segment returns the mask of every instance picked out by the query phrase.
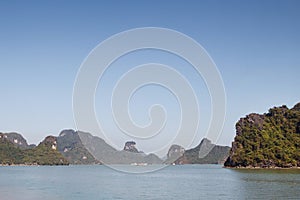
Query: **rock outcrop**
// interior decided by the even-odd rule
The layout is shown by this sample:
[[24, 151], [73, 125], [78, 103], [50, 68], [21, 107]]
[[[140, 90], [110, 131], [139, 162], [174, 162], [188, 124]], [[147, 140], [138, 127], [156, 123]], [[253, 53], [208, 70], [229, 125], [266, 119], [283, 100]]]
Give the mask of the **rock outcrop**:
[[137, 144], [133, 141], [130, 141], [126, 142], [124, 147], [123, 150], [126, 151], [135, 153], [139, 153], [140, 152], [136, 149], [135, 145]]

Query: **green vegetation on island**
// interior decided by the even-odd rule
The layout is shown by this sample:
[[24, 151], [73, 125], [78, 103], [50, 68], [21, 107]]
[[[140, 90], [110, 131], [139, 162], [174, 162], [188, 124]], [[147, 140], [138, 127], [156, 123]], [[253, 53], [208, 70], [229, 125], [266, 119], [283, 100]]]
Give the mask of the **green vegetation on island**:
[[223, 163], [228, 154], [230, 148], [212, 144], [209, 140], [204, 138], [197, 147], [187, 150], [178, 145], [172, 145], [169, 150], [165, 161], [160, 158], [156, 155], [151, 153], [147, 154], [137, 149], [135, 141], [127, 141], [124, 146], [123, 150], [118, 150], [107, 144], [104, 140], [89, 133], [82, 132], [69, 129], [61, 131], [59, 136], [47, 136], [38, 146], [32, 145], [28, 145], [26, 140], [21, 134], [15, 133], [0, 133], [0, 165], [55, 165], [78, 164], [133, 164], [135, 163], [152, 164], [218, 164]]
[[49, 136], [42, 142], [38, 146], [34, 147], [29, 147], [31, 146], [21, 148], [19, 143], [15, 142], [15, 143], [11, 142], [8, 138], [9, 134], [0, 134], [0, 165], [22, 165], [20, 164], [28, 165], [68, 165], [69, 163], [56, 149], [56, 142], [55, 137]]
[[232, 144], [232, 148], [212, 144], [209, 140], [204, 138], [197, 147], [187, 150], [178, 145], [172, 145], [169, 150], [165, 162], [154, 154], [146, 154], [136, 149], [134, 140], [126, 142], [123, 150], [119, 150], [115, 149], [100, 138], [84, 132], [71, 130], [63, 130], [58, 137], [49, 136], [37, 146], [33, 145], [28, 145], [25, 139], [19, 133], [0, 133], [0, 165], [57, 165], [80, 164], [100, 164], [103, 162], [107, 164], [129, 164], [136, 163], [159, 164], [219, 164], [227, 161], [223, 164], [227, 167], [250, 167], [271, 168], [278, 167], [283, 168], [296, 167], [300, 167], [300, 102], [291, 109], [284, 106], [271, 108], [268, 113], [262, 114], [250, 114], [245, 117], [240, 119], [236, 124], [236, 136]]
[[19, 164], [23, 163], [24, 155], [24, 150], [23, 152], [20, 148], [15, 146], [15, 145], [5, 138], [4, 139], [4, 135], [0, 133], [0, 164], [10, 165], [13, 164]]
[[260, 115], [261, 114], [251, 114], [239, 120], [236, 125], [236, 136], [231, 148], [230, 155], [226, 161], [224, 166], [231, 167], [257, 167], [266, 168], [279, 167], [283, 168], [300, 167], [300, 102], [291, 109], [289, 109], [285, 106], [271, 108], [268, 113]]

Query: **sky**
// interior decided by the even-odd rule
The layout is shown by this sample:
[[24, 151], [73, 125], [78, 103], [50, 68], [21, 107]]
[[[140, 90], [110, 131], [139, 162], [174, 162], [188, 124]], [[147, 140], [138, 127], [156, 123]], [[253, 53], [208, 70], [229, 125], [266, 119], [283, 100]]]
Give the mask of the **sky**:
[[[90, 52], [101, 42], [115, 34], [131, 29], [146, 27], [160, 27], [176, 30], [192, 38], [203, 46], [215, 63], [223, 80], [226, 93], [226, 117], [223, 130], [217, 142], [222, 145], [231, 145], [235, 135], [235, 123], [242, 117], [252, 112], [264, 113], [274, 106], [286, 105], [290, 107], [300, 101], [299, 85], [300, 63], [300, 2], [291, 0], [215, 1], [155, 1], [0, 1], [0, 96], [0, 132], [18, 132], [25, 136], [29, 143], [38, 143], [48, 135], [58, 135], [62, 129], [76, 128], [73, 116], [72, 98], [74, 82], [81, 65]], [[210, 97], [202, 77], [197, 76], [191, 67], [181, 59], [169, 53], [152, 50], [145, 50], [127, 55], [114, 62], [102, 78], [105, 84], [99, 83], [95, 97], [95, 107], [98, 119], [108, 132], [112, 132], [113, 138], [120, 147], [128, 138], [118, 136], [116, 127], [113, 127], [112, 113], [109, 109], [109, 98], [114, 85], [121, 75], [136, 65], [151, 62], [158, 62], [172, 66], [189, 80], [199, 101], [200, 113], [199, 134], [193, 144], [196, 145], [203, 136], [202, 132], [207, 128], [210, 117]], [[156, 85], [150, 85], [135, 93], [129, 103], [132, 120], [141, 125], [149, 124], [148, 108], [154, 103], [160, 103], [165, 106], [170, 122], [165, 125], [173, 133], [180, 121], [177, 101], [170, 91]], [[151, 151], [149, 146], [138, 145], [142, 150]]]

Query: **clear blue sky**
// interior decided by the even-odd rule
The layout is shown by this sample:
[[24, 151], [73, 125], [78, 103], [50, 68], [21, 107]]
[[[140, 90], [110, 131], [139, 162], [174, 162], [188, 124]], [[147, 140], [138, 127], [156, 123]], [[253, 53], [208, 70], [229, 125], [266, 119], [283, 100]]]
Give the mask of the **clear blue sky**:
[[[162, 27], [177, 30], [193, 38], [203, 46], [214, 60], [221, 73], [225, 86], [227, 97], [227, 115], [223, 132], [218, 143], [229, 146], [235, 135], [235, 124], [238, 119], [252, 112], [266, 113], [268, 108], [284, 104], [290, 107], [300, 101], [299, 87], [300, 83], [300, 2], [288, 0], [218, 1], [0, 1], [0, 93], [1, 97], [0, 106], [0, 132], [16, 131], [22, 133], [30, 143], [38, 143], [48, 134], [57, 135], [64, 128], [75, 128], [72, 111], [72, 94], [74, 81], [81, 63], [91, 50], [102, 41], [112, 35], [132, 28], [143, 27]], [[143, 96], [136, 94], [137, 101], [143, 101]], [[187, 76], [192, 76], [192, 72], [187, 71]], [[162, 93], [158, 88], [158, 94]], [[96, 108], [101, 109], [101, 105]], [[139, 115], [143, 116], [142, 111]]]

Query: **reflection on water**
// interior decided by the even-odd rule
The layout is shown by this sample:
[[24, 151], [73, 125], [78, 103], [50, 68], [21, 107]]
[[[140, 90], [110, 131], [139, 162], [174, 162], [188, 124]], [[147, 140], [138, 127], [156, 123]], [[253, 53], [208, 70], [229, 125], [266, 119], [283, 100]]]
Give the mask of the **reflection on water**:
[[[300, 170], [275, 170], [225, 169], [218, 165], [192, 165], [170, 166], [154, 173], [138, 174], [128, 174], [115, 171], [105, 166], [66, 166], [62, 167], [58, 166], [54, 167], [43, 166], [39, 167], [0, 167], [0, 190], [1, 200], [30, 199], [128, 199], [176, 199], [174, 198], [186, 199], [287, 199], [285, 198], [296, 199], [300, 197]], [[130, 167], [150, 167], [148, 166], [127, 166]]]

